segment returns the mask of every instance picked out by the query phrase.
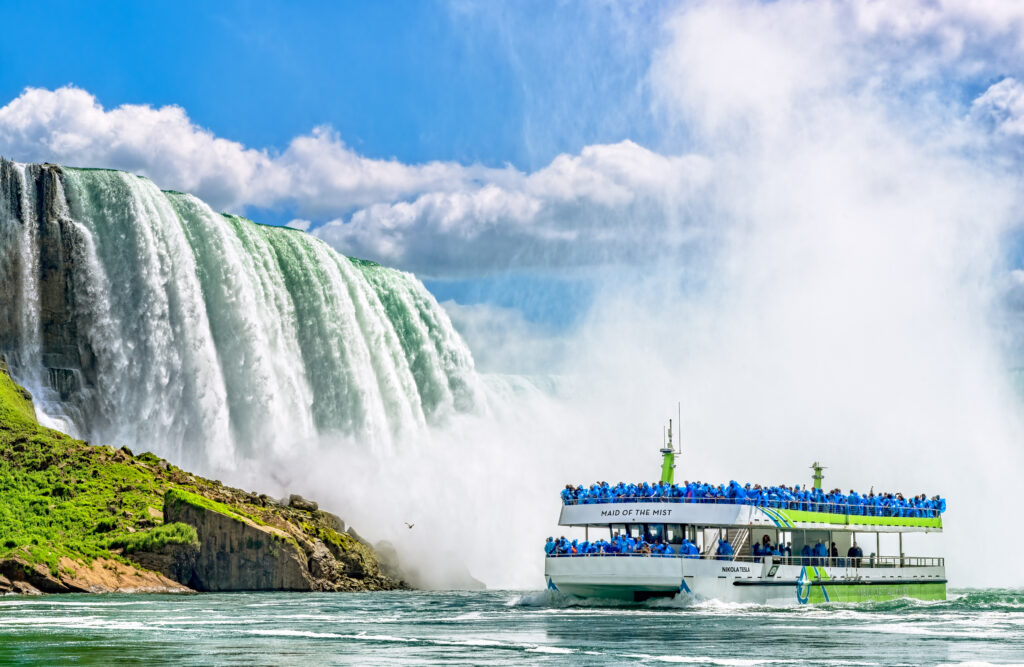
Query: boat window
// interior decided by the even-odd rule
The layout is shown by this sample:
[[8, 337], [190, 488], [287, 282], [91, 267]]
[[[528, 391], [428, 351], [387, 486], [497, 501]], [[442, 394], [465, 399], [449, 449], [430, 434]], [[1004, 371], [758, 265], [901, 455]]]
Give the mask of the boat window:
[[626, 524], [611, 524], [610, 528], [611, 530], [611, 537], [613, 538], [617, 535], [626, 535]]
[[660, 541], [664, 538], [666, 531], [665, 524], [646, 524], [646, 540], [649, 542], [656, 542]]
[[643, 533], [643, 524], [629, 524], [627, 528], [629, 536], [636, 540], [641, 540]]
[[682, 542], [684, 534], [682, 525], [678, 524], [666, 524], [665, 540], [668, 542], [674, 544], [678, 544]]

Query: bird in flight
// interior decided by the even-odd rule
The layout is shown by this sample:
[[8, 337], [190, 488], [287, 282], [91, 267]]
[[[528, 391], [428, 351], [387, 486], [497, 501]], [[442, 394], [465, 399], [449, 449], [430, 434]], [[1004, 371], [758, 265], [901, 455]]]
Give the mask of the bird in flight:
[[411, 529], [413, 528], [415, 524], [414, 523], [404, 522], [407, 527], [407, 528]]

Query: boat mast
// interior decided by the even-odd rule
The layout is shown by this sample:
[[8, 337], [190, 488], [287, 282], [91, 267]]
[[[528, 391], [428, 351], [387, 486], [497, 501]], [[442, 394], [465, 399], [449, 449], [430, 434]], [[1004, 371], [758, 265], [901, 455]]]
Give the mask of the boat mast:
[[822, 486], [823, 475], [822, 471], [827, 467], [821, 465], [819, 462], [815, 461], [810, 468], [814, 471], [813, 480], [813, 485], [815, 489], [821, 490]]
[[661, 483], [674, 484], [675, 452], [673, 445], [672, 420], [669, 420], [667, 435], [667, 443], [663, 443], [663, 446], [660, 451], [663, 457], [661, 479]]

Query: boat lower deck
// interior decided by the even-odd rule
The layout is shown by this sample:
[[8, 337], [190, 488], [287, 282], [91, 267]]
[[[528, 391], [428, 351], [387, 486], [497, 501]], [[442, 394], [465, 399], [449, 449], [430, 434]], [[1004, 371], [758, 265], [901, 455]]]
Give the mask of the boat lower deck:
[[815, 560], [804, 566], [799, 559], [725, 560], [627, 554], [595, 554], [580, 556], [553, 556], [546, 558], [545, 573], [549, 587], [577, 596], [639, 601], [653, 597], [669, 597], [681, 593], [695, 598], [772, 605], [795, 605], [812, 603], [887, 600], [907, 597], [925, 600], [941, 600], [946, 598], [946, 581], [943, 559], [931, 558], [876, 559], [829, 559], [820, 566]]

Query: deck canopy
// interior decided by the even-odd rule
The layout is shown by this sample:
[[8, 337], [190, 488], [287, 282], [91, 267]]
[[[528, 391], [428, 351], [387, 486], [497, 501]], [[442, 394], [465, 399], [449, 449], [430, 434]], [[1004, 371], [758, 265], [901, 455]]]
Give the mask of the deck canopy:
[[942, 517], [906, 517], [872, 516], [805, 511], [724, 503], [634, 502], [615, 503], [574, 504], [562, 506], [559, 522], [561, 526], [587, 526], [632, 523], [667, 523], [722, 527], [740, 527], [761, 526], [788, 529], [825, 529], [834, 531], [879, 532], [942, 532]]

